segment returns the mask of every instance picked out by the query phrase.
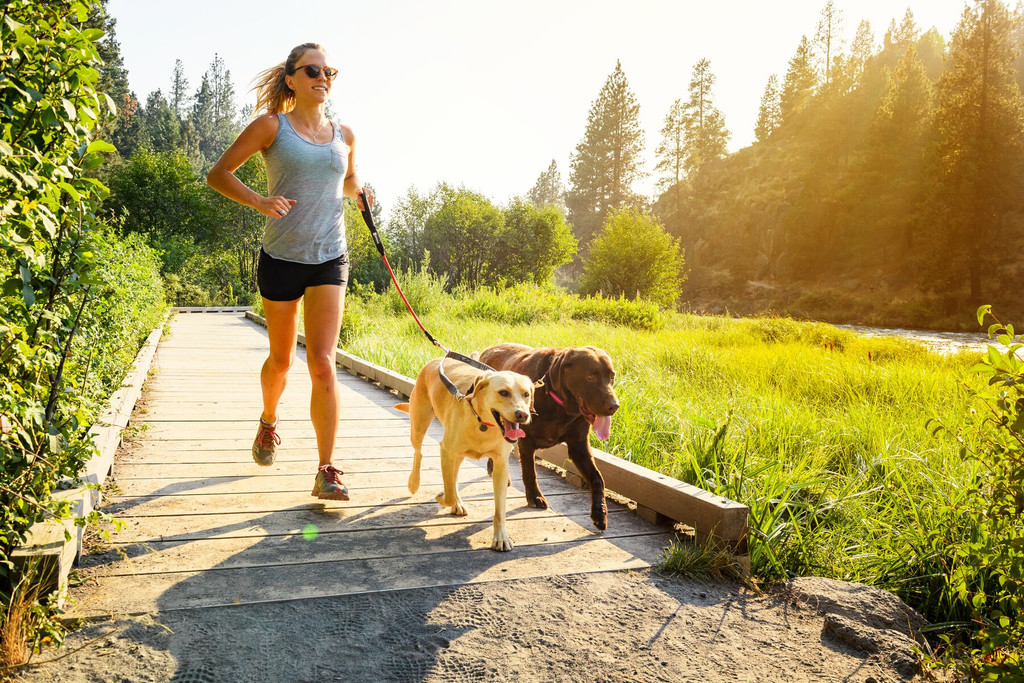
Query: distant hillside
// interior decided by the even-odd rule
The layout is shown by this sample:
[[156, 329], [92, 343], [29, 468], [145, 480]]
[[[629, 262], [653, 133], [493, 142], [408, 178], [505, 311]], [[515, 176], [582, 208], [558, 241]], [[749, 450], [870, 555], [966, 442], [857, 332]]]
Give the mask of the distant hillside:
[[934, 29], [922, 34], [910, 23], [886, 34], [881, 51], [859, 58], [853, 55], [835, 57], [827, 78], [815, 71], [813, 84], [800, 92], [798, 57], [794, 57], [781, 94], [783, 112], [775, 128], [749, 147], [703, 166], [659, 197], [654, 210], [685, 247], [689, 274], [682, 300], [695, 310], [748, 314], [768, 311], [840, 322], [974, 329], [973, 312], [978, 303], [992, 303], [1005, 314], [1023, 320], [1024, 306], [1018, 293], [1024, 270], [1024, 112], [1021, 97], [1021, 16], [1009, 13], [1000, 3], [982, 3], [961, 22], [948, 45]]

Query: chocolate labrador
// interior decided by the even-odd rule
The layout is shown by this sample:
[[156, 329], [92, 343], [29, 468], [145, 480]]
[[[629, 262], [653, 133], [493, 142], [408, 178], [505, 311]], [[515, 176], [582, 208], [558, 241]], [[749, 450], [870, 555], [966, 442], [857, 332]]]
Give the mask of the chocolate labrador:
[[480, 360], [498, 370], [509, 370], [523, 374], [535, 381], [544, 381], [545, 387], [537, 389], [534, 401], [536, 415], [530, 423], [522, 425], [525, 435], [517, 441], [527, 504], [541, 509], [549, 507], [538, 486], [535, 467], [535, 450], [566, 442], [570, 459], [590, 485], [592, 496], [591, 518], [596, 528], [603, 530], [607, 528], [607, 512], [604, 482], [589, 447], [588, 433], [592, 427], [598, 439], [605, 440], [610, 436], [611, 417], [620, 406], [612, 386], [615, 374], [610, 356], [603, 350], [592, 346], [538, 349], [518, 344], [500, 344], [488, 348], [480, 354]]

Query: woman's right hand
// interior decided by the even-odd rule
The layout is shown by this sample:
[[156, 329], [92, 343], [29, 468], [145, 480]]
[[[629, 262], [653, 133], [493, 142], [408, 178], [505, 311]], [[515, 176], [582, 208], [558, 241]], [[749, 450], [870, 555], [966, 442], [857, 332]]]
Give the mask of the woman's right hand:
[[286, 198], [282, 196], [272, 196], [270, 197], [262, 197], [258, 202], [255, 208], [262, 214], [268, 217], [279, 219], [286, 216], [291, 207], [296, 204], [296, 200]]

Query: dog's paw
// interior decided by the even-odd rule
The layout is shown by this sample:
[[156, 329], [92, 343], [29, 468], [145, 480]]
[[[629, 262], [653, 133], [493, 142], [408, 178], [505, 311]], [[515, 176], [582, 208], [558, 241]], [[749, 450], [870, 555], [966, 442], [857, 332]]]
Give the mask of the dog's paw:
[[506, 532], [503, 528], [495, 530], [491, 547], [494, 551], [506, 552], [511, 551], [514, 545]]
[[437, 503], [443, 507], [452, 507], [451, 514], [458, 516], [466, 516], [468, 512], [463, 501], [459, 497], [454, 501], [448, 501], [446, 500], [443, 492], [438, 494], [435, 499]]
[[597, 529], [603, 531], [607, 529], [607, 508], [604, 504], [599, 507], [592, 508], [591, 518], [594, 525]]
[[527, 497], [528, 506], [533, 507], [540, 509], [548, 509], [548, 503], [543, 495], [539, 494], [531, 497]]

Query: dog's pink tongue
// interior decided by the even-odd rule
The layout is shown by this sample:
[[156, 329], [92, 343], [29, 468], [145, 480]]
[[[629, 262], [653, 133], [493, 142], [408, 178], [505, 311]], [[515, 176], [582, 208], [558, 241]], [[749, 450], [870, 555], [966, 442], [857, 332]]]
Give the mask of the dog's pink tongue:
[[595, 435], [602, 441], [606, 440], [610, 437], [611, 421], [611, 416], [599, 416], [595, 418], [592, 426]]
[[511, 440], [515, 440], [525, 437], [525, 432], [519, 428], [519, 423], [505, 423], [508, 425], [505, 430], [504, 437]]

